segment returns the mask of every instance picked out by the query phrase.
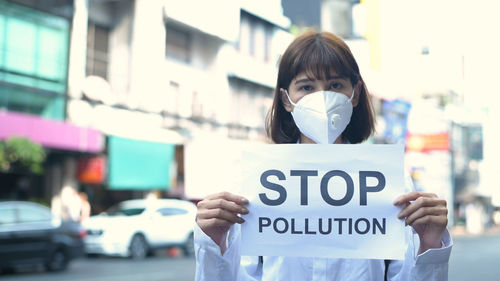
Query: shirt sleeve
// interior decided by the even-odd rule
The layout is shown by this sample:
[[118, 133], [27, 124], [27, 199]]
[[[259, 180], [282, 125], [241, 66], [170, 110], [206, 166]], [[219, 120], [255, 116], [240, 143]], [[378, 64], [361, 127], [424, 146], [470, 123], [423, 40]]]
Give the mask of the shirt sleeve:
[[408, 248], [404, 260], [391, 261], [388, 270], [388, 280], [395, 281], [405, 280], [412, 281], [444, 281], [448, 280], [448, 263], [453, 243], [449, 233], [447, 230], [443, 233], [442, 240], [442, 248], [430, 249], [419, 255], [417, 255], [419, 247], [419, 239], [417, 234], [409, 230], [410, 234]]
[[[408, 227], [407, 238], [408, 246], [404, 261], [391, 261], [387, 272], [388, 280], [396, 281], [444, 281], [448, 280], [448, 264], [453, 243], [453, 242], [451, 237], [447, 229], [443, 234], [441, 240], [442, 247], [440, 248], [429, 249], [423, 253], [417, 255], [420, 245], [420, 241], [418, 236], [411, 227]], [[405, 175], [406, 189], [407, 191], [414, 190], [413, 182], [411, 180], [408, 174]]]
[[227, 241], [227, 250], [222, 255], [218, 245], [195, 224], [194, 237], [194, 241], [196, 260], [196, 266], [195, 281], [210, 281], [214, 280], [227, 281], [257, 281], [262, 279], [262, 263], [259, 263], [259, 257], [240, 256], [240, 236], [241, 230], [240, 225], [233, 225], [228, 232]]

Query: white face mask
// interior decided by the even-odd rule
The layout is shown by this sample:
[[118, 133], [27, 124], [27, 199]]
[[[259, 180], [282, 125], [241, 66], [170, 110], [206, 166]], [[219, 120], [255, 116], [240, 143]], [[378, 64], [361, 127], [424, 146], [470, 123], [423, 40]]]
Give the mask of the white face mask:
[[308, 94], [303, 97], [296, 103], [291, 100], [286, 90], [285, 92], [290, 102], [295, 107], [291, 113], [295, 122], [301, 133], [319, 144], [332, 144], [336, 140], [349, 124], [353, 109], [352, 103], [352, 99], [354, 95], [354, 88], [349, 99], [345, 94], [329, 91], [320, 91]]

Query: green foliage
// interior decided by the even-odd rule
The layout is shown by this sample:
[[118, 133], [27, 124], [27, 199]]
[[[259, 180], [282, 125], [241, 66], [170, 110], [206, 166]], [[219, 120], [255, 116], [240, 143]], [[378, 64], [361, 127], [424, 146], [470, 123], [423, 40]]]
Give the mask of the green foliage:
[[33, 142], [26, 138], [12, 137], [5, 141], [0, 141], [0, 171], [6, 172], [15, 168], [28, 169], [31, 173], [40, 174], [43, 172], [43, 163], [45, 160], [46, 155], [42, 146]]

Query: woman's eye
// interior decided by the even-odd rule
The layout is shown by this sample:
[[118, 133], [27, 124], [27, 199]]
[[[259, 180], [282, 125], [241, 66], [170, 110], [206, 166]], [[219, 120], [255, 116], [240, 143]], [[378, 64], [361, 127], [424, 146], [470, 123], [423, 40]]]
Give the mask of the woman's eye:
[[335, 82], [337, 83], [332, 83], [330, 87], [333, 89], [340, 89], [342, 86], [342, 84]]
[[313, 89], [312, 86], [309, 85], [305, 85], [301, 87], [301, 90], [307, 91], [311, 91]]

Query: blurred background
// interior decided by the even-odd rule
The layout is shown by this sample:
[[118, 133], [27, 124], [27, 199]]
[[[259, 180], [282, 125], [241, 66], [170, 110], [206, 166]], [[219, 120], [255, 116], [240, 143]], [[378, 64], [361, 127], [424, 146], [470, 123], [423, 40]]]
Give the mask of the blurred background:
[[[495, 178], [500, 168], [494, 161], [500, 155], [498, 127], [500, 116], [499, 90], [495, 83], [500, 63], [500, 42], [495, 35], [500, 24], [500, 3], [492, 0], [461, 1], [443, 0], [216, 0], [0, 0], [0, 201], [34, 201], [50, 209], [53, 217], [82, 224], [90, 216], [98, 215], [114, 205], [130, 199], [173, 198], [195, 202], [218, 190], [231, 189], [231, 170], [237, 160], [237, 148], [250, 143], [269, 143], [264, 128], [266, 114], [271, 105], [280, 56], [293, 38], [308, 28], [332, 32], [344, 38], [356, 58], [370, 93], [376, 114], [377, 131], [368, 143], [402, 143], [406, 145], [405, 163], [417, 189], [436, 193], [448, 201], [450, 230], [457, 240], [450, 272], [458, 281], [465, 264], [477, 261], [467, 253], [483, 244], [486, 251], [500, 248], [500, 184]], [[142, 266], [157, 266], [170, 261], [169, 273], [141, 275], [138, 280], [192, 280], [193, 257], [170, 249]], [[72, 268], [81, 274], [90, 273], [83, 268], [99, 266], [101, 261], [77, 260]], [[29, 273], [5, 277], [25, 280], [57, 277]], [[108, 259], [117, 271], [126, 270], [128, 260]], [[104, 268], [102, 280], [116, 280]], [[2, 224], [14, 223], [0, 218], [0, 239]], [[83, 240], [96, 233], [79, 234]], [[189, 274], [183, 277], [175, 275], [176, 270]], [[493, 266], [479, 272], [494, 272]], [[96, 270], [92, 278], [101, 276]]]

